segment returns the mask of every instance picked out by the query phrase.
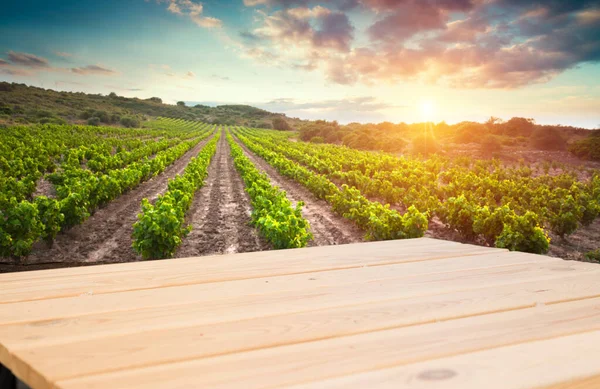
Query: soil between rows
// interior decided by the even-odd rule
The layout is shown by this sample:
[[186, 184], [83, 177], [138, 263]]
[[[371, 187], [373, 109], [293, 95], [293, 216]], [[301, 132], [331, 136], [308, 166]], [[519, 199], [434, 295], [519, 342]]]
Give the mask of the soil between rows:
[[288, 199], [295, 205], [299, 201], [303, 201], [304, 205], [302, 209], [303, 216], [309, 221], [314, 238], [307, 246], [337, 245], [364, 241], [364, 233], [356, 226], [349, 221], [341, 217], [333, 212], [330, 205], [326, 201], [318, 199], [307, 189], [297, 182], [282, 175], [273, 167], [264, 160], [253, 153], [236, 137], [234, 138], [243, 149], [246, 155], [255, 165], [268, 176], [272, 184], [277, 186], [286, 191]]
[[251, 209], [250, 200], [244, 189], [244, 184], [234, 165], [230, 150], [223, 130], [216, 151], [212, 159], [205, 184], [197, 193], [187, 216], [187, 223], [192, 225], [192, 231], [183, 241], [177, 252], [175, 257], [184, 257], [268, 250], [270, 246], [250, 223], [251, 219]]
[[141, 260], [141, 256], [137, 255], [131, 247], [133, 226], [141, 209], [141, 202], [144, 197], [152, 201], [167, 190], [168, 181], [178, 174], [182, 174], [192, 157], [197, 155], [210, 138], [201, 141], [166, 169], [160, 174], [142, 183], [136, 188], [120, 196], [109, 203], [106, 207], [98, 209], [92, 216], [83, 223], [59, 234], [50, 249], [44, 242], [38, 242], [29, 256], [22, 259], [21, 265], [5, 264], [0, 264], [0, 272], [30, 270], [91, 264], [128, 262]]

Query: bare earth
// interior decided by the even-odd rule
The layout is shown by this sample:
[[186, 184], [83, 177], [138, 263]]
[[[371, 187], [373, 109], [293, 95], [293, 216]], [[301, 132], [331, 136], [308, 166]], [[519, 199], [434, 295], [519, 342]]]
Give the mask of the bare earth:
[[[182, 173], [192, 157], [196, 156], [209, 139], [201, 142], [161, 174], [118, 198], [99, 210], [84, 223], [58, 235], [52, 247], [47, 247], [45, 243], [37, 243], [32, 253], [17, 265], [10, 258], [0, 258], [0, 272], [15, 271], [137, 261], [142, 259], [131, 249], [133, 225], [137, 219], [142, 198], [149, 198], [152, 202], [167, 189], [168, 181], [176, 175]], [[210, 166], [205, 186], [197, 192], [185, 221], [194, 227], [176, 253], [176, 257], [184, 257], [268, 250], [272, 248], [250, 223], [251, 205], [242, 180], [234, 165], [224, 131]], [[312, 195], [304, 186], [280, 174], [264, 160], [253, 153], [237, 140], [250, 160], [267, 175], [273, 184], [280, 187], [294, 204], [303, 200], [303, 216], [309, 221], [314, 238], [308, 246], [334, 245], [364, 241], [364, 233], [352, 223], [332, 212], [330, 205]], [[589, 226], [580, 228], [572, 235], [564, 239], [552, 235], [549, 255], [571, 260], [585, 260], [585, 253], [600, 248], [600, 218]], [[542, 174], [541, 160], [550, 160], [570, 165], [583, 165], [580, 174], [582, 179], [589, 179], [588, 168], [598, 168], [600, 164], [576, 160], [566, 152], [539, 153], [533, 157], [529, 154], [512, 151], [511, 156], [502, 159], [508, 164], [513, 160], [523, 158]], [[455, 231], [448, 228], [436, 218], [432, 219], [425, 236], [467, 243], [483, 244], [483, 242], [467, 242]], [[55, 196], [52, 184], [42, 179], [38, 184], [37, 195]], [[549, 174], [561, 173], [561, 168], [551, 168]]]
[[168, 180], [182, 173], [189, 162], [202, 148], [209, 139], [205, 139], [168, 167], [159, 175], [141, 184], [133, 190], [120, 196], [105, 207], [98, 210], [85, 222], [57, 236], [51, 249], [44, 242], [38, 242], [29, 256], [23, 259], [21, 265], [5, 264], [0, 264], [0, 272], [14, 270], [29, 270], [89, 264], [129, 262], [142, 259], [132, 250], [132, 240], [131, 236], [134, 224], [140, 211], [140, 205], [143, 198], [155, 199], [167, 190]]
[[330, 205], [323, 200], [318, 199], [304, 187], [300, 184], [279, 174], [275, 168], [274, 168], [261, 158], [255, 155], [238, 140], [238, 143], [244, 150], [249, 159], [262, 171], [267, 174], [272, 184], [277, 186], [286, 191], [288, 198], [295, 204], [299, 201], [304, 201], [304, 206], [302, 212], [303, 216], [309, 221], [314, 238], [313, 241], [309, 242], [309, 246], [333, 245], [357, 242], [363, 241], [364, 233], [357, 228], [354, 224], [332, 212]]
[[233, 163], [229, 147], [224, 133], [222, 133], [216, 152], [209, 167], [207, 180], [204, 186], [197, 192], [187, 217], [187, 223], [192, 225], [192, 231], [184, 240], [175, 257], [184, 257], [266, 250], [270, 248], [267, 242], [259, 236], [255, 228], [250, 225], [250, 217], [251, 211], [250, 200], [244, 189], [244, 184]]

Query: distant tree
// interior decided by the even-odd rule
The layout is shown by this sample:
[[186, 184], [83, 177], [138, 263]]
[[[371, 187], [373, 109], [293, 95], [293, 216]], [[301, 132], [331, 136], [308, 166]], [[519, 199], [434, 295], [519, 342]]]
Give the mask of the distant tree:
[[121, 117], [120, 121], [123, 126], [130, 128], [139, 127], [140, 123], [138, 119], [134, 117], [126, 116], [125, 117]]
[[87, 119], [87, 124], [92, 126], [96, 126], [100, 125], [101, 120], [100, 119], [100, 118], [94, 116]]
[[286, 120], [281, 117], [277, 117], [272, 120], [273, 129], [281, 131], [292, 131], [293, 129]]
[[146, 99], [149, 101], [155, 102], [160, 104], [161, 102], [162, 104], [162, 99], [158, 97], [153, 97]]
[[115, 98], [119, 96], [114, 92], [110, 92], [108, 96], [108, 97], [113, 98]]
[[474, 122], [463, 122], [459, 124], [454, 137], [455, 142], [460, 143], [475, 143], [481, 140], [481, 138], [485, 133], [485, 128], [482, 124]]
[[431, 134], [426, 132], [416, 136], [412, 142], [412, 149], [413, 153], [418, 154], [427, 155], [435, 153], [439, 151], [440, 147], [438, 142], [436, 138]]
[[502, 123], [502, 120], [503, 119], [492, 116], [484, 123], [489, 126], [494, 126], [494, 125]]
[[177, 106], [184, 106], [186, 105], [184, 101], [178, 101], [177, 104]]
[[501, 143], [495, 136], [491, 135], [486, 135], [488, 136], [484, 137], [480, 144], [480, 149], [482, 152], [487, 154], [494, 153], [501, 151], [502, 147]]
[[546, 128], [542, 127], [535, 130], [531, 137], [531, 142], [532, 146], [538, 149], [543, 150], [564, 150], [566, 146], [566, 142], [561, 135], [556, 129], [550, 128]]
[[530, 136], [533, 131], [535, 127], [535, 119], [530, 118], [513, 117], [507, 122], [502, 125], [505, 135], [514, 136]]

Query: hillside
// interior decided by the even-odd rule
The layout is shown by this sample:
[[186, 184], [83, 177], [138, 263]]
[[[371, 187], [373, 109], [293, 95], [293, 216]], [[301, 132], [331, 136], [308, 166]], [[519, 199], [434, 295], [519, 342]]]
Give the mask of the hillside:
[[242, 125], [252, 127], [271, 128], [273, 119], [282, 118], [291, 123], [299, 122], [298, 119], [287, 118], [284, 114], [273, 113], [246, 105], [223, 105], [215, 107], [200, 105], [189, 107], [181, 104], [173, 105], [163, 103], [159, 97], [153, 97], [148, 99], [130, 98], [119, 96], [113, 93], [106, 95], [57, 91], [13, 83], [0, 82], [0, 125], [36, 123], [85, 123], [92, 118], [98, 118], [100, 124], [132, 126], [151, 117], [161, 116], [201, 121], [214, 124], [233, 125]]

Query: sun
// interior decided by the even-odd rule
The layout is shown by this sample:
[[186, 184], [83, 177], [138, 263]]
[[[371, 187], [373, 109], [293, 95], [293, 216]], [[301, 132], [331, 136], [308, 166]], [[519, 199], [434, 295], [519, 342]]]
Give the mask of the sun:
[[425, 100], [421, 102], [419, 107], [422, 117], [427, 120], [431, 120], [435, 114], [435, 104], [430, 100]]

